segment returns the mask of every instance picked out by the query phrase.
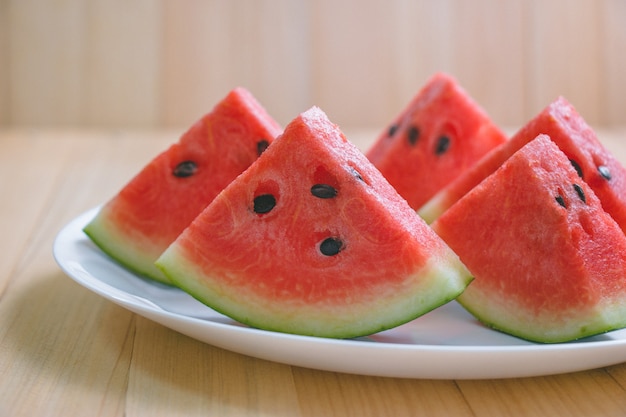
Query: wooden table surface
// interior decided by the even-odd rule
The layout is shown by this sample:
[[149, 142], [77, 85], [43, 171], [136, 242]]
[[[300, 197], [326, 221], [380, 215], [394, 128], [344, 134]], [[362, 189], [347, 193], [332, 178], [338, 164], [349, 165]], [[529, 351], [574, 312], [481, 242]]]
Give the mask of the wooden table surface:
[[[61, 228], [80, 213], [107, 200], [153, 156], [176, 139], [180, 132], [47, 130], [0, 130], [0, 413], [0, 417], [27, 416], [249, 416], [507, 416], [626, 416], [626, 363], [588, 371], [549, 376], [493, 380], [421, 380], [353, 375], [301, 368], [248, 357], [196, 341], [124, 309], [78, 285], [61, 271], [52, 257], [53, 240]], [[597, 132], [604, 143], [626, 163], [626, 128]], [[354, 131], [347, 136], [364, 149], [374, 132]]]

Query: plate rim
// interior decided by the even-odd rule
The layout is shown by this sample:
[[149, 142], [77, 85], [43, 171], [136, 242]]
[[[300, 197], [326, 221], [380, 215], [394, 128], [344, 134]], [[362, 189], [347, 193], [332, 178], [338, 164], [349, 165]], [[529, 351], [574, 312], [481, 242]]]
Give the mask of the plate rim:
[[[382, 341], [335, 339], [275, 332], [203, 319], [162, 309], [148, 299], [132, 294], [103, 281], [83, 268], [84, 273], [77, 273], [75, 268], [82, 268], [80, 260], [67, 258], [68, 246], [89, 239], [81, 230], [102, 206], [96, 206], [76, 216], [62, 227], [55, 237], [53, 245], [53, 255], [61, 270], [79, 285], [126, 309], [202, 342], [249, 356], [290, 365], [322, 370], [374, 376], [409, 378], [442, 379], [492, 379], [549, 375], [593, 369], [626, 362], [626, 348], [621, 356], [597, 358], [589, 363], [565, 364], [555, 364], [542, 369], [536, 365], [539, 359], [559, 353], [574, 357], [584, 357], [586, 352], [611, 351], [626, 347], [626, 338], [568, 343], [503, 345], [458, 345], [394, 343]], [[286, 351], [286, 347], [276, 349], [278, 353], [288, 353], [282, 356], [275, 353], [256, 352], [246, 346], [233, 346], [232, 342], [220, 343], [199, 338], [196, 332], [203, 329], [246, 341], [281, 342], [290, 347], [304, 348], [308, 343], [326, 353], [330, 350], [342, 361], [330, 357], [327, 363], [320, 363]], [[422, 368], [394, 366], [385, 369], [385, 360], [378, 366], [374, 364], [362, 367], [360, 361], [346, 357], [346, 351], [373, 354], [390, 351], [407, 359], [427, 359], [439, 355], [451, 361], [452, 365], [461, 365], [459, 369], [443, 369], [427, 364]], [[135, 275], [117, 264], [104, 253], [99, 253], [105, 261], [149, 284], [163, 285]], [[497, 365], [505, 365], [508, 359], [523, 359], [532, 363], [519, 364], [511, 369]], [[462, 360], [476, 360], [475, 364], [463, 365]], [[492, 367], [483, 369], [489, 363]], [[461, 362], [454, 357], [460, 356]], [[527, 343], [520, 339], [520, 343]]]

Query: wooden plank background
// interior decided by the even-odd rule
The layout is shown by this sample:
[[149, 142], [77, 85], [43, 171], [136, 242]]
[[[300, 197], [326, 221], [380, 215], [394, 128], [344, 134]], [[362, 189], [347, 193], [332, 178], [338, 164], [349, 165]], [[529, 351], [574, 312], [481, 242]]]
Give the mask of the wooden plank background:
[[452, 74], [500, 125], [514, 127], [522, 124], [560, 94], [569, 99], [592, 125], [607, 127], [626, 124], [626, 0], [613, 0], [180, 0], [0, 0], [0, 127], [40, 126], [45, 127], [71, 126], [115, 128], [153, 128], [187, 126], [213, 107], [233, 86], [246, 86], [282, 125], [312, 105], [319, 105], [341, 128], [385, 126], [436, 70]]

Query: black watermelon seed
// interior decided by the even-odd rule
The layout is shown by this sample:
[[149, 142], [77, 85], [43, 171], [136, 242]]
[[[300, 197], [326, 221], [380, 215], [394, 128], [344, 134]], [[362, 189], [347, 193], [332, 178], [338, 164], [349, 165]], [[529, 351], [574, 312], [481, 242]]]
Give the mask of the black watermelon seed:
[[311, 187], [311, 193], [318, 198], [327, 199], [336, 197], [337, 193], [336, 189], [330, 185], [326, 184], [316, 184]]
[[394, 136], [398, 128], [398, 125], [395, 124], [390, 126], [388, 132], [388, 136], [390, 137]]
[[578, 163], [575, 160], [571, 159], [569, 161], [576, 171], [578, 175], [580, 178], [584, 178], [582, 169]]
[[564, 199], [561, 195], [559, 195], [555, 197], [555, 199], [559, 205], [560, 205], [565, 208], [566, 208], [566, 205]]
[[449, 148], [451, 142], [449, 137], [444, 135], [444, 136], [439, 137], [439, 138], [436, 145], [435, 152], [436, 155], [441, 155], [445, 153]]
[[407, 132], [407, 137], [410, 145], [413, 146], [417, 143], [418, 140], [420, 135], [420, 131], [418, 127], [414, 126], [410, 126]]
[[276, 198], [271, 194], [263, 194], [254, 198], [254, 212], [259, 214], [263, 214], [268, 212], [272, 210], [276, 204]]
[[577, 184], [573, 184], [573, 187], [574, 189], [578, 195], [582, 202], [586, 203], [586, 197], [583, 189], [582, 188], [582, 187]]
[[188, 160], [180, 163], [175, 167], [173, 171], [173, 175], [180, 178], [183, 178], [191, 176], [197, 171], [197, 166], [195, 162]]
[[609, 180], [612, 178], [609, 168], [603, 165], [599, 166], [598, 166], [597, 170], [604, 179]]
[[323, 255], [328, 256], [333, 256], [339, 253], [343, 249], [343, 244], [341, 240], [333, 237], [329, 237], [323, 241], [320, 245], [320, 251]]
[[258, 142], [257, 143], [257, 153], [259, 157], [269, 146], [269, 141], [263, 139]]

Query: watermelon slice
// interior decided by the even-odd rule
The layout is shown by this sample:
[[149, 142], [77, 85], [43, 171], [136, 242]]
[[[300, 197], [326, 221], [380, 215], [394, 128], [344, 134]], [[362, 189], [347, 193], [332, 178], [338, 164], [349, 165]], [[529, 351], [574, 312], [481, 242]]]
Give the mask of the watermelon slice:
[[397, 193], [365, 157], [318, 108], [314, 107], [293, 120], [267, 151], [213, 201], [157, 260], [157, 264], [174, 283], [210, 307], [238, 321], [261, 329], [324, 337], [347, 338], [370, 334], [405, 323], [457, 297], [472, 279], [458, 258]]
[[282, 130], [247, 90], [237, 87], [195, 124], [173, 145], [150, 162], [116, 195], [102, 208], [94, 219], [83, 230], [100, 248], [114, 259], [135, 272], [165, 283], [170, 283], [162, 272], [153, 265], [157, 258], [226, 185], [253, 163]]
[[415, 210], [425, 203], [439, 190], [477, 162], [486, 153], [506, 140], [505, 134], [492, 122], [488, 116], [450, 76], [438, 72], [426, 84], [402, 112], [398, 115], [389, 128], [383, 131], [366, 154], [368, 158]]
[[463, 197], [432, 224], [433, 229], [452, 247], [476, 278], [457, 300], [469, 311], [486, 324], [502, 331], [532, 341], [548, 343], [569, 341], [615, 329], [626, 327], [626, 237], [611, 216], [605, 212], [595, 193], [580, 177], [564, 153], [545, 135], [540, 135], [505, 162], [502, 167]]
[[601, 201], [605, 211], [612, 215], [624, 231], [626, 231], [626, 170], [620, 163], [600, 142], [594, 132], [566, 99], [559, 97], [522, 128], [506, 143], [493, 150], [471, 169], [443, 189], [417, 212], [430, 224], [456, 201], [492, 173], [515, 152], [540, 134], [547, 134], [568, 157], [582, 179], [589, 184]]

